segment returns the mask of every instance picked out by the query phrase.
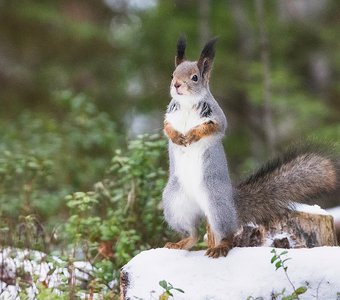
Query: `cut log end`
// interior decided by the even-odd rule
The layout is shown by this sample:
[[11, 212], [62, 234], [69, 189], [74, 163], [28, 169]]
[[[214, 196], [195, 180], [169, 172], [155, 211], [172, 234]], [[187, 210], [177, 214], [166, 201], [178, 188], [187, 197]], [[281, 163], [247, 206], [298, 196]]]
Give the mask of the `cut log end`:
[[268, 225], [248, 225], [243, 227], [243, 231], [235, 236], [234, 243], [234, 247], [242, 247], [265, 246], [280, 248], [310, 248], [324, 246], [334, 246], [338, 245], [334, 224], [333, 217], [329, 215], [314, 214], [296, 211], [298, 212], [292, 212], [289, 216]]

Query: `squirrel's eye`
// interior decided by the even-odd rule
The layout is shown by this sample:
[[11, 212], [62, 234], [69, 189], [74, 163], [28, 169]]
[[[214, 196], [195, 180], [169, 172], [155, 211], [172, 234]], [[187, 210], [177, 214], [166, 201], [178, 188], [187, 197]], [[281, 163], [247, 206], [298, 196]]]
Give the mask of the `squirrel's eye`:
[[171, 79], [175, 78], [173, 77], [175, 76], [171, 75]]
[[198, 80], [198, 76], [197, 75], [193, 75], [191, 79], [192, 81], [197, 82]]

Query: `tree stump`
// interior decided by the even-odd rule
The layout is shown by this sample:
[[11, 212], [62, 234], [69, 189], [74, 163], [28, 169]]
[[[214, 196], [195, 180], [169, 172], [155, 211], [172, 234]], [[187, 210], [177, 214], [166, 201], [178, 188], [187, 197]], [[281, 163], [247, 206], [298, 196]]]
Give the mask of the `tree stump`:
[[[242, 231], [235, 236], [234, 241], [234, 247], [259, 247], [263, 246], [281, 248], [310, 248], [324, 246], [337, 246], [337, 238], [335, 233], [333, 217], [330, 215], [322, 213], [311, 213], [296, 211], [276, 222], [265, 225], [250, 225], [244, 226]], [[132, 299], [126, 296], [130, 286], [130, 277], [133, 283], [133, 270], [123, 267], [121, 273], [120, 285], [121, 289], [120, 300]], [[208, 247], [215, 247], [215, 242], [214, 237], [209, 228], [209, 224], [207, 224], [208, 240], [207, 239]], [[156, 264], [156, 270], [162, 274], [165, 266], [161, 263]], [[147, 278], [149, 263], [145, 267], [145, 276]], [[195, 264], [198, 264], [197, 256], [194, 256]], [[191, 279], [193, 274], [190, 274], [190, 269], [188, 269], [188, 275]], [[165, 275], [160, 275], [159, 278], [168, 278]], [[181, 268], [180, 262], [176, 270]], [[206, 280], [205, 272], [202, 280]], [[185, 256], [185, 259], [190, 259], [189, 256]], [[174, 270], [171, 264], [171, 273]], [[205, 257], [202, 252], [202, 259]], [[228, 277], [228, 281], [233, 280]], [[252, 249], [249, 253], [253, 253]], [[239, 270], [236, 270], [238, 275]]]
[[[264, 246], [280, 248], [310, 248], [324, 246], [337, 246], [337, 238], [334, 226], [333, 218], [331, 215], [310, 213], [296, 211], [291, 213], [287, 216], [276, 222], [265, 225], [250, 225], [244, 226], [242, 231], [235, 236], [234, 241], [234, 247], [247, 247]], [[215, 244], [214, 239], [209, 232], [209, 226], [208, 229], [208, 247], [213, 247]]]

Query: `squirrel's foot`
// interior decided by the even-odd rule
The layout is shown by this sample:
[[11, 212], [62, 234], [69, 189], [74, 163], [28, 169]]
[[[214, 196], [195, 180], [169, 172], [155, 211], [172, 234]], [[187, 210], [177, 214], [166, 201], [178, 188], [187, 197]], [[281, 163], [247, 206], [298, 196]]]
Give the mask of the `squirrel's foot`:
[[164, 248], [173, 249], [183, 249], [183, 246], [181, 244], [177, 243], [167, 242], [164, 247]]
[[179, 135], [172, 139], [173, 143], [178, 144], [176, 145], [185, 146], [185, 148], [188, 144], [186, 136], [182, 134], [179, 134]]
[[207, 256], [213, 258], [217, 258], [221, 256], [227, 256], [228, 253], [231, 248], [232, 250], [232, 239], [222, 239], [220, 243], [215, 247], [212, 247], [207, 250], [205, 254]]
[[197, 242], [199, 238], [197, 237], [190, 237], [183, 239], [176, 243], [174, 243], [170, 242], [166, 243], [164, 247], [170, 249], [183, 249], [187, 250], [193, 247]]
[[221, 256], [227, 256], [228, 253], [231, 248], [224, 246], [216, 246], [218, 247], [210, 248], [206, 251], [205, 255], [212, 258], [217, 258]]

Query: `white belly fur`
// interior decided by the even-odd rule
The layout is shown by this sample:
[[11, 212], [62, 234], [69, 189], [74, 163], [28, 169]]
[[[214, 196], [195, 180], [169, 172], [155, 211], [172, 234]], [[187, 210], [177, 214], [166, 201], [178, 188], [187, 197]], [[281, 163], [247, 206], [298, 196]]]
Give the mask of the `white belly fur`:
[[212, 137], [207, 137], [193, 144], [186, 147], [174, 145], [174, 174], [178, 179], [181, 186], [186, 197], [197, 204], [204, 214], [208, 211], [207, 204], [208, 204], [207, 193], [203, 180], [204, 173], [203, 166], [203, 156], [205, 151], [211, 142]]
[[181, 110], [176, 111], [166, 114], [166, 121], [167, 121], [171, 124], [173, 128], [183, 134], [187, 133], [190, 129], [194, 128], [194, 127], [209, 121], [210, 120], [212, 119], [208, 118], [202, 118], [196, 110], [191, 107], [185, 108], [187, 107], [183, 108], [179, 109]]
[[[185, 147], [173, 144], [174, 174], [178, 179], [182, 189], [183, 195], [191, 205], [178, 207], [181, 210], [191, 210], [186, 213], [194, 213], [197, 209], [201, 211], [203, 215], [207, 213], [208, 195], [203, 182], [203, 156], [205, 151], [212, 143], [212, 139], [218, 138], [217, 136], [203, 137], [201, 140]], [[174, 129], [184, 134], [186, 133], [194, 127], [211, 120], [211, 118], [202, 118], [197, 110], [193, 108], [193, 103], [181, 104], [181, 109], [180, 109], [167, 114], [165, 118], [167, 122], [169, 122]], [[197, 207], [191, 207], [196, 203]]]

